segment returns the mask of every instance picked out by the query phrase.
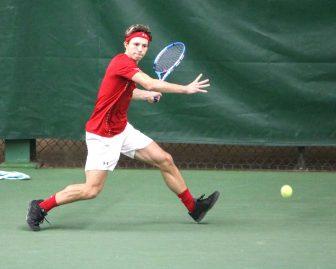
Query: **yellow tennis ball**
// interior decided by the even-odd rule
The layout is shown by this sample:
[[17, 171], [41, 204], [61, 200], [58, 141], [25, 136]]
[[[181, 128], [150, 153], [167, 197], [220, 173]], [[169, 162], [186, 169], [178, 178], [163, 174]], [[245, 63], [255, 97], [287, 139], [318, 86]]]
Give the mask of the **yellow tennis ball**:
[[284, 198], [288, 198], [292, 196], [293, 192], [293, 191], [292, 187], [288, 185], [285, 185], [281, 187], [281, 196]]

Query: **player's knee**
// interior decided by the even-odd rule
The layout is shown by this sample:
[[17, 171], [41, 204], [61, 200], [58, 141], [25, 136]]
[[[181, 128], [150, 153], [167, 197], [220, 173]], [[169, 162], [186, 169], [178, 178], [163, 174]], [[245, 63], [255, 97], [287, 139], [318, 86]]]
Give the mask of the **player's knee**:
[[160, 167], [164, 168], [168, 168], [171, 167], [175, 165], [174, 162], [174, 161], [171, 155], [170, 154], [166, 152], [167, 153], [164, 153], [162, 160], [160, 164]]
[[83, 198], [86, 199], [93, 199], [97, 197], [101, 190], [101, 188], [95, 187], [88, 187], [84, 189], [83, 194]]

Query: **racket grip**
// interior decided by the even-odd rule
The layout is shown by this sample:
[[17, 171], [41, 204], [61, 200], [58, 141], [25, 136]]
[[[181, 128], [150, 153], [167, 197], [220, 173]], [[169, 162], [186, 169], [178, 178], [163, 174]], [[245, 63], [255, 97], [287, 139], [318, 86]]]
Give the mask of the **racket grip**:
[[157, 103], [159, 101], [158, 97], [154, 97], [153, 99], [154, 103]]

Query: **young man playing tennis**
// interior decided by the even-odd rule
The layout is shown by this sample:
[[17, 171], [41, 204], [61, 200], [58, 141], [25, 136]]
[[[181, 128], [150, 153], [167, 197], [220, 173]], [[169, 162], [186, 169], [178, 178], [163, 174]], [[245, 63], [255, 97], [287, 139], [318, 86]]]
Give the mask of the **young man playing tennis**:
[[[85, 167], [86, 181], [82, 184], [71, 185], [44, 200], [32, 200], [29, 204], [26, 220], [31, 230], [36, 231], [40, 230], [40, 225], [49, 211], [57, 206], [77, 201], [95, 198], [102, 190], [109, 171], [113, 171], [119, 159], [120, 153], [153, 165], [159, 168], [166, 183], [170, 190], [174, 192], [186, 207], [190, 215], [196, 222], [200, 222], [208, 211], [215, 203], [220, 193], [216, 191], [207, 198], [194, 199], [184, 181], [170, 154], [161, 149], [159, 145], [128, 123], [127, 112], [131, 99], [145, 100], [151, 103], [160, 99], [162, 93], [194, 94], [208, 92], [203, 89], [209, 86], [209, 79], [200, 81], [201, 75], [188, 85], [179, 85], [151, 78], [140, 70], [137, 64], [145, 55], [152, 38], [148, 27], [141, 25], [133, 25], [126, 30], [124, 43], [125, 52], [114, 57], [108, 66], [100, 87], [94, 110], [86, 125], [86, 140], [88, 151], [87, 159]], [[136, 89], [136, 84], [140, 85], [147, 90]]]

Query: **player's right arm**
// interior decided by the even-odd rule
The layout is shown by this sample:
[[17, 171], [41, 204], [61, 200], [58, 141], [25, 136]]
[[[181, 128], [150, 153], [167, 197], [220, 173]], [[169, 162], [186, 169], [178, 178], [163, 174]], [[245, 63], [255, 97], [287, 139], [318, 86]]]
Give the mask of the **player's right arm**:
[[194, 81], [187, 85], [183, 85], [171, 83], [164, 81], [152, 78], [146, 74], [142, 72], [138, 72], [131, 78], [135, 83], [139, 84], [147, 90], [159, 92], [164, 93], [177, 93], [184, 94], [205, 93], [208, 91], [203, 89], [210, 86], [209, 79], [207, 79], [200, 81], [202, 74], [199, 75]]

